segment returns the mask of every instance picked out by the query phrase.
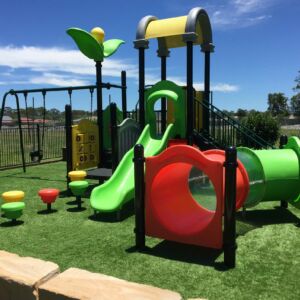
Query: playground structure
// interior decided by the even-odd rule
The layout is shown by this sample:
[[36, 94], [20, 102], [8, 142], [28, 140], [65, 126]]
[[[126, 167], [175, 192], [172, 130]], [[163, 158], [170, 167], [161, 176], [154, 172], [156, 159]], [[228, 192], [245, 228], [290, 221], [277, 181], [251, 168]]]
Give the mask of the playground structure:
[[[126, 99], [126, 74], [122, 72], [121, 86], [102, 82], [102, 62], [104, 58], [113, 54], [123, 41], [119, 40], [104, 41], [104, 32], [98, 29], [88, 33], [80, 29], [72, 28], [68, 32], [84, 55], [96, 61], [96, 76], [97, 82], [95, 86], [72, 88], [68, 90], [83, 89], [97, 89], [97, 125], [85, 120], [74, 126], [72, 122], [72, 105], [66, 105], [66, 142], [67, 172], [87, 169], [87, 178], [108, 179], [106, 182], [94, 188], [90, 196], [90, 204], [95, 213], [120, 212], [126, 204], [135, 200], [136, 233], [136, 245], [139, 250], [145, 248], [145, 235], [182, 243], [224, 250], [225, 256], [225, 264], [229, 267], [235, 267], [236, 238], [235, 227], [235, 211], [243, 207], [252, 207], [263, 201], [286, 201], [300, 209], [300, 184], [299, 153], [300, 140], [291, 137], [283, 149], [265, 150], [253, 150], [246, 147], [227, 147], [238, 144], [238, 133], [246, 136], [260, 148], [269, 148], [269, 144], [236, 122], [226, 117], [210, 103], [210, 55], [213, 51], [212, 34], [209, 18], [205, 10], [194, 7], [187, 16], [160, 20], [153, 16], [144, 17], [139, 23], [134, 44], [139, 56], [139, 98], [136, 120], [128, 118]], [[181, 87], [167, 79], [167, 58], [170, 54], [170, 48], [186, 47], [186, 87]], [[145, 52], [152, 37], [158, 40], [158, 56], [161, 61], [161, 80], [150, 88], [145, 88]], [[193, 48], [199, 45], [204, 55], [204, 91], [195, 91], [193, 87]], [[115, 103], [111, 103], [105, 111], [102, 106], [102, 89], [113, 87], [122, 89], [122, 111], [118, 110]], [[78, 209], [81, 209], [81, 199], [88, 186], [87, 180], [71, 181], [69, 186], [77, 200]], [[18, 93], [41, 92], [45, 98], [46, 93], [52, 89], [12, 91], [6, 94], [2, 105], [4, 109], [7, 94], [15, 95], [19, 112]], [[154, 110], [155, 103], [161, 99], [161, 123], [157, 127], [157, 115]], [[122, 132], [126, 126], [132, 134], [126, 141], [122, 141]], [[108, 165], [105, 151], [111, 148], [112, 161]], [[228, 125], [224, 130], [215, 123], [219, 120]], [[114, 46], [105, 46], [105, 42], [111, 42]], [[22, 145], [22, 130], [20, 125], [20, 140]], [[288, 170], [283, 173], [281, 165]]]

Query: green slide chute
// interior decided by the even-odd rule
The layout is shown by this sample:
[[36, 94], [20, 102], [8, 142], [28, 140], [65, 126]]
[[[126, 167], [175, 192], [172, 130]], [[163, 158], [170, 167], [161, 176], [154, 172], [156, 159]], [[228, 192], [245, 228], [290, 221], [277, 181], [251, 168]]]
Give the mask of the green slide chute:
[[[133, 159], [133, 148], [127, 152], [118, 166], [113, 175], [106, 183], [93, 189], [90, 200], [90, 204], [95, 211], [108, 212], [112, 212], [121, 209], [123, 205], [134, 198], [134, 165], [132, 161]], [[156, 155], [166, 148], [168, 139], [172, 137], [173, 130], [173, 125], [170, 124], [161, 139], [151, 137], [149, 123], [144, 129], [137, 143], [144, 145], [144, 153], [146, 157]]]
[[[185, 105], [184, 94], [181, 88], [174, 83], [169, 81], [161, 81], [145, 92], [146, 106], [146, 113], [145, 117], [147, 124], [137, 142], [137, 144], [142, 144], [144, 147], [144, 153], [145, 157], [158, 155], [161, 152], [167, 147], [168, 140], [176, 136], [184, 136], [185, 132]], [[111, 178], [103, 184], [93, 189], [90, 200], [91, 207], [98, 212], [113, 212], [121, 209], [123, 205], [134, 198], [134, 167], [133, 160], [134, 150], [133, 148], [126, 153]], [[154, 110], [155, 102], [162, 98], [165, 98], [174, 101], [174, 124], [169, 124], [162, 137], [159, 137], [156, 132], [156, 122]]]

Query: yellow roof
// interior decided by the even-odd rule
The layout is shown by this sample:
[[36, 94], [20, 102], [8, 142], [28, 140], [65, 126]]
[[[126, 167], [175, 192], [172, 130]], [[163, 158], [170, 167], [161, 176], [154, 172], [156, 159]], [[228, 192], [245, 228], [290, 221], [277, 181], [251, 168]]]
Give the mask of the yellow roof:
[[194, 45], [206, 45], [204, 46], [212, 45], [212, 32], [209, 18], [205, 10], [201, 8], [193, 8], [187, 16], [181, 16], [172, 18], [162, 19], [160, 20], [153, 16], [146, 16], [139, 22], [136, 39], [136, 42], [157, 38], [159, 41], [159, 47], [164, 47], [168, 49], [173, 48], [186, 46], [186, 41], [190, 40], [193, 41]]
[[[182, 17], [169, 18], [167, 19], [157, 20], [150, 22], [146, 30], [145, 38], [147, 39], [156, 38], [160, 38], [164, 37], [166, 45], [167, 49], [179, 47], [186, 46], [183, 40], [183, 36], [186, 32], [185, 31], [187, 20], [187, 16], [180, 16]], [[194, 44], [202, 45], [203, 40], [201, 31], [199, 23], [197, 27], [197, 32], [194, 32], [197, 34], [197, 38]]]

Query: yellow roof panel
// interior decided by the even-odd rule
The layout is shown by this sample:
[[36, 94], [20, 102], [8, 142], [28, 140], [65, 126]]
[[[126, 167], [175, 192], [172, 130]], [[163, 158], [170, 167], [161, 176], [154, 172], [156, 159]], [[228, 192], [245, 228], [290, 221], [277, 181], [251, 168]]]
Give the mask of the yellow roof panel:
[[[165, 19], [157, 20], [150, 22], [146, 30], [145, 39], [158, 38], [164, 38], [166, 45], [168, 49], [185, 46], [187, 45], [183, 41], [183, 34], [185, 34], [186, 23], [187, 21], [187, 16], [182, 16], [180, 17], [171, 18]], [[201, 29], [199, 22], [196, 28], [196, 34], [198, 35], [197, 39], [193, 44], [201, 44], [203, 41]]]

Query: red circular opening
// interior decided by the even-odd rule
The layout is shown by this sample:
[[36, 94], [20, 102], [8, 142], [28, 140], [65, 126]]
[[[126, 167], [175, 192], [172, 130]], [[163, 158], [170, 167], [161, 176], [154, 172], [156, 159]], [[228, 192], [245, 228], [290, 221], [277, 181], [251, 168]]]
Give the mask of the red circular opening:
[[215, 212], [207, 209], [202, 206], [194, 199], [189, 186], [189, 179], [191, 170], [193, 166], [191, 164], [179, 162], [181, 163], [172, 163], [159, 170], [159, 171], [153, 180], [151, 188], [151, 195], [150, 203], [160, 223], [168, 231], [185, 236], [192, 235], [204, 229], [213, 219]]

